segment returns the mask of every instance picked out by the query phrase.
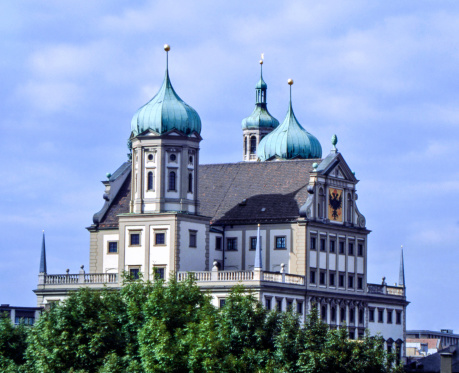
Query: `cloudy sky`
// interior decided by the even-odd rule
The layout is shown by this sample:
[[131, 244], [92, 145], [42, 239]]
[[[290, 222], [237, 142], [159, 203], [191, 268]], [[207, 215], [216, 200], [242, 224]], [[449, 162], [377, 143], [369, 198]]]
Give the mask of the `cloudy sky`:
[[234, 162], [242, 160], [241, 120], [253, 111], [254, 87], [258, 79], [260, 52], [265, 54], [264, 77], [268, 85], [268, 108], [282, 122], [288, 107], [288, 78], [294, 79], [293, 106], [299, 122], [319, 139], [326, 155], [331, 146], [330, 139], [335, 132], [339, 139], [338, 147], [360, 181], [358, 205], [372, 231], [369, 240], [369, 281], [379, 283], [384, 275], [390, 284], [398, 281], [400, 245], [404, 244], [408, 300], [408, 328], [430, 329], [451, 328], [459, 332], [457, 285], [459, 256], [459, 173], [454, 153], [459, 147], [459, 4], [455, 1], [237, 1], [188, 1], [148, 2], [51, 0], [46, 2], [0, 2], [0, 160], [0, 223], [0, 303], [33, 306], [36, 301], [32, 289], [36, 287], [42, 229], [47, 233], [48, 273], [77, 272], [81, 263], [88, 267], [89, 234], [85, 229], [103, 204], [101, 180], [125, 161], [132, 114], [156, 93], [162, 81], [165, 67], [163, 44], [170, 43], [170, 74], [177, 93], [201, 115], [202, 123], [201, 163]]

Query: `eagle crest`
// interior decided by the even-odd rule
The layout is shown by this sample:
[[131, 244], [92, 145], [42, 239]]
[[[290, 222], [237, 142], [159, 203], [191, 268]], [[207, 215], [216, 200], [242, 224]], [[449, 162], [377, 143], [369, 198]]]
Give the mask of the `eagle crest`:
[[339, 193], [335, 190], [330, 190], [329, 193], [329, 204], [332, 210], [332, 216], [335, 221], [339, 218], [338, 210], [340, 210], [342, 206], [342, 193]]

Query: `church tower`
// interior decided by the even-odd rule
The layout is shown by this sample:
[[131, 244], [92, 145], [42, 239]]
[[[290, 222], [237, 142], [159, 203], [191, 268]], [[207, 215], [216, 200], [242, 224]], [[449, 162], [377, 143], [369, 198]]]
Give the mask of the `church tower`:
[[267, 109], [267, 102], [266, 98], [267, 90], [267, 85], [263, 79], [262, 72], [263, 60], [260, 60], [261, 74], [260, 79], [255, 88], [256, 90], [256, 105], [254, 110], [251, 115], [242, 121], [243, 137], [243, 161], [257, 161], [257, 151], [260, 141], [268, 134], [279, 125], [279, 121], [270, 114]]
[[170, 80], [168, 68], [168, 53], [171, 47], [164, 45], [167, 56], [166, 70], [164, 80], [158, 93], [147, 103], [137, 110], [131, 121], [131, 133], [130, 142], [132, 149], [131, 198], [130, 213], [154, 213], [171, 211], [193, 214], [198, 214], [198, 192], [197, 173], [199, 161], [199, 146], [201, 139], [201, 121], [197, 112], [183, 101], [177, 94], [173, 88]]

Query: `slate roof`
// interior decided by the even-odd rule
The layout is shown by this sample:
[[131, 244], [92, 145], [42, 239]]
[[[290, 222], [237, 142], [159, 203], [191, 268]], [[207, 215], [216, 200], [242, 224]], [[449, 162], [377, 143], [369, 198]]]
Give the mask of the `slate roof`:
[[[278, 222], [293, 221], [299, 217], [299, 209], [306, 201], [308, 195], [307, 187], [313, 162], [321, 163], [321, 159], [310, 159], [308, 160], [296, 160], [265, 162], [244, 162], [236, 163], [203, 165], [199, 166], [199, 187], [200, 215], [211, 218], [211, 223], [216, 225], [227, 224], [251, 224], [261, 222]], [[99, 228], [116, 228], [118, 224], [117, 214], [129, 212], [130, 184], [131, 178], [128, 176], [99, 223]]]

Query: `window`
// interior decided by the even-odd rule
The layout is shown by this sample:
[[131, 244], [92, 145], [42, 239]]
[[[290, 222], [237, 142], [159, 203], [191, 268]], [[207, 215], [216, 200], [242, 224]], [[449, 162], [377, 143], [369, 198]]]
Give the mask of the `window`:
[[358, 276], [357, 280], [358, 280], [357, 284], [357, 288], [360, 290], [364, 289], [363, 288], [363, 277], [359, 276]]
[[222, 250], [222, 237], [215, 237], [215, 250]]
[[171, 160], [169, 161], [175, 162], [176, 160], [176, 155], [175, 154], [171, 154], [169, 158]]
[[139, 246], [140, 244], [140, 233], [138, 232], [133, 232], [131, 233], [130, 234], [130, 246]]
[[329, 252], [331, 253], [335, 253], [335, 242], [334, 240], [330, 240], [329, 245]]
[[320, 271], [320, 285], [326, 285], [326, 272], [324, 271]]
[[237, 249], [237, 238], [227, 238], [227, 251], [236, 251]]
[[402, 312], [397, 310], [396, 313], [396, 324], [401, 324]]
[[163, 232], [157, 232], [159, 233], [155, 233], [155, 245], [165, 245], [165, 233]]
[[220, 298], [219, 301], [219, 308], [223, 308], [225, 306], [226, 300], [225, 298]]
[[310, 240], [310, 250], [316, 250], [316, 237], [311, 237]]
[[244, 142], [244, 153], [246, 156], [247, 152], [247, 137], [245, 137]]
[[265, 307], [267, 310], [271, 310], [271, 298], [266, 298], [265, 301]]
[[256, 149], [257, 145], [256, 143], [257, 141], [255, 136], [252, 136], [250, 139], [250, 154], [254, 154], [256, 153]]
[[350, 320], [349, 319], [350, 324], [355, 324], [355, 309], [353, 308], [352, 307], [349, 311], [349, 318]]
[[147, 186], [147, 190], [152, 191], [154, 190], [154, 175], [152, 171], [149, 171], [148, 173]]
[[344, 241], [340, 241], [339, 244], [339, 254], [345, 254], [345, 245]]
[[188, 193], [193, 193], [193, 174], [191, 173], [189, 173], [188, 178]]
[[364, 324], [364, 309], [359, 309], [358, 318], [359, 325], [360, 324]]
[[350, 242], [348, 244], [348, 255], [354, 255], [354, 243]]
[[114, 241], [110, 241], [112, 242], [108, 242], [108, 253], [118, 253], [118, 242]]
[[303, 314], [303, 302], [301, 302], [297, 301], [297, 313], [299, 314]]
[[384, 321], [384, 309], [378, 309], [378, 321], [379, 323], [383, 323]]
[[279, 237], [275, 237], [276, 243], [276, 249], [286, 249], [286, 237], [284, 236], [277, 236]]
[[345, 307], [341, 307], [340, 310], [340, 322], [342, 323], [346, 322], [346, 309]]
[[193, 164], [193, 156], [190, 155], [189, 158], [189, 164]]
[[256, 250], [257, 237], [250, 237], [250, 246], [249, 250]]
[[336, 321], [336, 307], [332, 306], [330, 312], [330, 321], [333, 323], [337, 322]]
[[135, 280], [139, 279], [140, 269], [140, 267], [130, 267], [129, 270], [129, 272], [131, 279]]
[[194, 231], [190, 230], [189, 233], [189, 247], [196, 248], [197, 246], [197, 231]]
[[324, 213], [325, 205], [325, 196], [323, 188], [320, 188], [319, 191], [319, 196], [318, 211], [318, 215], [319, 219], [323, 219], [324, 218], [326, 214]]
[[348, 332], [349, 336], [349, 339], [353, 340], [354, 338], [355, 340], [355, 330], [354, 328], [350, 328]]
[[154, 159], [154, 158], [153, 154], [149, 154], [147, 158], [148, 158], [149, 161], [153, 161]]
[[155, 280], [156, 279], [164, 279], [165, 277], [165, 268], [163, 267], [154, 267]]
[[287, 311], [291, 311], [293, 306], [293, 301], [291, 300], [287, 300]]
[[375, 320], [375, 310], [373, 309], [369, 309], [369, 322], [374, 322]]
[[171, 191], [176, 191], [176, 175], [175, 171], [170, 171], [169, 173], [169, 177], [168, 190]]
[[358, 256], [363, 256], [363, 244], [358, 244]]
[[33, 325], [35, 320], [34, 317], [24, 317], [16, 316], [15, 319], [15, 323], [16, 325], [20, 324], [29, 325]]
[[329, 286], [335, 286], [335, 274], [334, 272], [330, 272], [329, 275]]
[[392, 322], [392, 318], [393, 310], [391, 309], [387, 309], [386, 312], [387, 323], [391, 324]]
[[316, 282], [316, 271], [314, 270], [310, 270], [310, 282], [311, 284], [315, 284]]
[[282, 299], [278, 299], [276, 300], [277, 308], [278, 311], [282, 311]]
[[354, 275], [348, 275], [348, 288], [354, 288]]
[[320, 251], [326, 251], [326, 240], [323, 238], [321, 238], [320, 241]]
[[321, 310], [321, 317], [322, 321], [327, 322], [327, 307], [326, 305], [322, 305]]
[[339, 287], [343, 287], [341, 288], [345, 287], [345, 277], [344, 277], [345, 275], [340, 273], [339, 276]]

